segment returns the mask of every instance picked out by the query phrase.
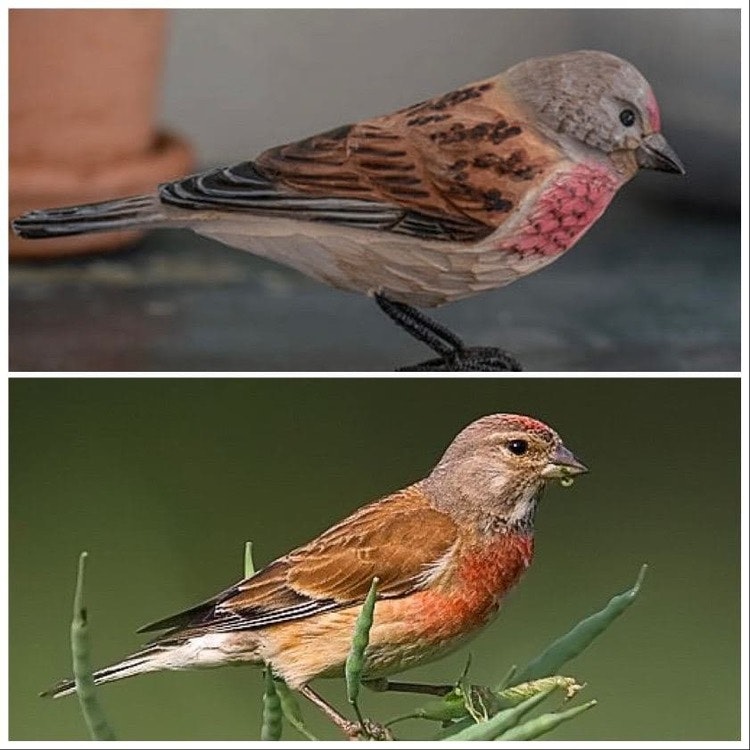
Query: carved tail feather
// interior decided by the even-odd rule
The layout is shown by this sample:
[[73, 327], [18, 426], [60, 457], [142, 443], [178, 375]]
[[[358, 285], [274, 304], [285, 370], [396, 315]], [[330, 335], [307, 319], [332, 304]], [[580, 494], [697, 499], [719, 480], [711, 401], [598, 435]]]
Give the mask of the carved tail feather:
[[12, 227], [16, 234], [23, 238], [32, 239], [67, 236], [95, 232], [116, 231], [149, 225], [153, 226], [168, 222], [166, 215], [158, 196], [154, 194], [61, 208], [36, 210], [25, 213], [12, 221]]

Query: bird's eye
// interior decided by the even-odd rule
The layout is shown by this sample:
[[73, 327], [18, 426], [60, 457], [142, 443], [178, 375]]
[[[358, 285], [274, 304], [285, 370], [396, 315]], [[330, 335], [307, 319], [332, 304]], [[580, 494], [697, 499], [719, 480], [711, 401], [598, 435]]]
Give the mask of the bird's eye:
[[508, 449], [515, 455], [520, 456], [526, 453], [528, 449], [528, 441], [520, 439], [516, 439], [509, 441], [508, 445]]
[[620, 112], [619, 118], [621, 122], [625, 127], [629, 127], [633, 125], [636, 120], [635, 113], [630, 109], [625, 109]]

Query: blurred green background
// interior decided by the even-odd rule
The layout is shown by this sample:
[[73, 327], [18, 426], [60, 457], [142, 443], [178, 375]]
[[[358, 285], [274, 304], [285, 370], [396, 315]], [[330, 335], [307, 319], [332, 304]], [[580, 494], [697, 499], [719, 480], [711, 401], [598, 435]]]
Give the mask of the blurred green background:
[[[739, 381], [735, 379], [398, 379], [180, 379], [17, 379], [10, 382], [10, 738], [16, 740], [84, 739], [85, 732], [75, 699], [44, 701], [36, 693], [69, 672], [68, 630], [77, 554], [89, 550], [88, 598], [97, 664], [117, 660], [142, 642], [133, 632], [139, 625], [181, 609], [217, 592], [240, 577], [244, 541], [253, 539], [259, 566], [305, 541], [364, 502], [423, 477], [460, 428], [481, 415], [501, 411], [528, 413], [549, 422], [592, 471], [569, 489], [550, 487], [537, 518], [537, 559], [496, 622], [471, 644], [474, 682], [494, 684], [512, 663], [522, 664], [571, 625], [632, 583], [642, 561], [651, 565], [640, 599], [593, 647], [565, 670], [588, 685], [583, 696], [599, 698], [600, 706], [554, 733], [553, 739], [604, 740], [727, 740], [739, 738], [739, 470]], [[258, 669], [229, 669], [150, 675], [104, 687], [100, 694], [121, 740], [247, 740], [259, 737], [262, 685]], [[363, 694], [364, 711], [381, 721], [421, 702], [418, 697]], [[467, 649], [407, 675], [411, 678], [444, 682], [456, 678], [466, 659]], [[311, 707], [303, 706], [311, 729], [326, 739], [338, 737]], [[430, 738], [434, 727], [413, 722], [401, 726], [401, 739]], [[342, 681], [319, 683], [323, 693], [343, 708], [345, 703]]]

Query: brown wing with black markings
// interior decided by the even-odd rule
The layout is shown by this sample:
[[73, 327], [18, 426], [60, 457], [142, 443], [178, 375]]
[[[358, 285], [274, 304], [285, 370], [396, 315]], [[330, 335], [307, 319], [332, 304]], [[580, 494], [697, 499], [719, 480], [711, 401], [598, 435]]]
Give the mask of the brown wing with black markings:
[[333, 194], [407, 206], [424, 213], [463, 219], [470, 218], [490, 228], [496, 227], [513, 208], [530, 183], [539, 178], [557, 156], [534, 135], [521, 138], [525, 131], [515, 109], [502, 101], [494, 82], [485, 81], [418, 104], [393, 114], [337, 129], [299, 142], [268, 150], [255, 163], [278, 183], [296, 191], [313, 194]]
[[539, 135], [527, 129], [517, 108], [503, 94], [495, 80], [477, 83], [386, 116], [343, 127], [264, 152], [254, 161], [198, 175], [161, 187], [162, 200], [187, 208], [239, 210], [398, 232], [431, 239], [474, 241], [486, 236], [505, 221], [529, 190], [541, 183], [559, 155]]
[[308, 544], [277, 560], [252, 577], [243, 581], [214, 598], [186, 611], [144, 627], [140, 632], [169, 629], [168, 638], [185, 630], [215, 632], [252, 629], [303, 618], [363, 602], [374, 577], [379, 577], [378, 594], [379, 598], [396, 598], [419, 589], [429, 577], [430, 569], [449, 553], [458, 538], [458, 529], [450, 517], [432, 508], [416, 486], [364, 507]]

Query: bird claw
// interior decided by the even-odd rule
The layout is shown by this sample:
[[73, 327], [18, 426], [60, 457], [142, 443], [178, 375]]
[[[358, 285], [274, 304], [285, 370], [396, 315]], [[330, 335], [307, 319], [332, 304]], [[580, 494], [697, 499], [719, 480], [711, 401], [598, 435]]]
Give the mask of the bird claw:
[[347, 726], [343, 728], [346, 735], [353, 741], [365, 740], [388, 741], [393, 741], [394, 737], [390, 729], [383, 725], [365, 719], [362, 723], [358, 722], [349, 722]]
[[409, 305], [391, 300], [383, 294], [376, 294], [375, 299], [380, 308], [384, 312], [400, 327], [416, 339], [428, 346], [441, 356], [414, 365], [398, 368], [399, 371], [432, 371], [441, 372], [478, 371], [518, 371], [522, 369], [517, 360], [498, 347], [466, 347], [462, 340], [447, 328], [415, 308]]
[[454, 351], [450, 355], [432, 359], [412, 365], [400, 367], [397, 371], [419, 371], [452, 372], [471, 371], [478, 372], [515, 371], [522, 371], [522, 367], [518, 361], [502, 349], [497, 347], [467, 347]]

